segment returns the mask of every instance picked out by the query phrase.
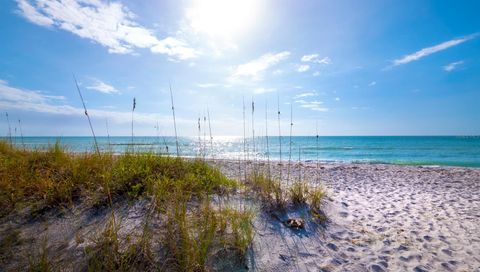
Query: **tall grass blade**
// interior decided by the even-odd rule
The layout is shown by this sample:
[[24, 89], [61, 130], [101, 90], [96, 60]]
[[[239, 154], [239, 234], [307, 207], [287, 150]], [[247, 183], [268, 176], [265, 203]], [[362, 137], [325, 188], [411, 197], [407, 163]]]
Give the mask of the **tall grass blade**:
[[136, 99], [134, 96], [133, 101], [132, 111], [131, 122], [131, 133], [132, 149], [134, 145], [134, 111], [136, 107]]
[[267, 99], [265, 102], [265, 128], [266, 142], [266, 146], [267, 164], [267, 172], [269, 180], [271, 178], [270, 165], [270, 152], [269, 145], [268, 126], [268, 110]]
[[209, 110], [208, 106], [207, 105], [207, 110], [208, 124], [209, 128], [210, 144], [210, 152], [212, 159], [214, 155], [213, 148], [213, 139], [211, 126]]
[[251, 110], [252, 122], [252, 147], [253, 155], [252, 153], [253, 159], [253, 167], [254, 173], [256, 170], [256, 153], [255, 136], [255, 129], [254, 118], [255, 106], [253, 96], [252, 97], [252, 106]]
[[301, 147], [299, 147], [298, 150], [298, 181], [301, 182], [302, 174], [301, 159]]
[[19, 126], [21, 138], [21, 142], [22, 142], [23, 149], [25, 149], [25, 145], [23, 132], [22, 128], [21, 121], [22, 120], [18, 119]]
[[6, 116], [8, 127], [8, 134], [7, 136], [9, 139], [10, 144], [12, 144], [12, 139], [11, 126], [10, 124], [8, 112], [4, 113], [6, 114]]
[[289, 144], [289, 157], [287, 175], [287, 185], [290, 181], [291, 166], [292, 148], [292, 140], [293, 122], [293, 103], [290, 103], [290, 125]]
[[176, 149], [177, 157], [180, 155], [179, 148], [176, 123], [175, 112], [174, 102], [172, 89], [171, 87], [171, 83], [169, 83], [170, 94], [171, 98], [171, 107], [173, 116], [174, 130], [175, 135]]
[[88, 120], [89, 124], [94, 140], [94, 142], [97, 154], [100, 156], [100, 152], [98, 144], [90, 118], [81, 92], [76, 78], [74, 74], [73, 76], [76, 86], [78, 93], [82, 102], [83, 107], [84, 109], [84, 113], [86, 116]]
[[315, 186], [317, 186], [319, 181], [319, 142], [318, 125], [318, 119], [316, 122], [316, 181]]
[[205, 112], [204, 110], [203, 122], [204, 120], [203, 130], [204, 134], [203, 132], [203, 160], [205, 160], [207, 151], [206, 144], [207, 143], [206, 138], [206, 120], [207, 122]]
[[248, 154], [246, 148], [246, 125], [245, 106], [245, 101], [244, 97], [242, 97], [243, 101], [243, 146], [244, 160], [245, 166], [244, 164], [245, 172], [245, 180], [247, 180], [247, 166]]
[[107, 117], [105, 120], [106, 124], [106, 128], [107, 136], [108, 147], [110, 148], [111, 144], [109, 130], [108, 121]]
[[[281, 131], [280, 114], [281, 116], [280, 107], [280, 101], [278, 91], [277, 94], [277, 111], [278, 125], [278, 129], [279, 147], [279, 162], [281, 166], [282, 164], [282, 146]], [[282, 170], [280, 166], [280, 174], [279, 172], [280, 182], [282, 179]]]
[[159, 154], [161, 154], [160, 139], [159, 127], [159, 123], [157, 119], [156, 124], [157, 125], [153, 127], [156, 129], [156, 143], [158, 146]]
[[199, 116], [198, 118], [198, 146], [197, 157], [200, 157], [202, 152], [201, 133], [201, 127], [200, 120], [201, 120]]

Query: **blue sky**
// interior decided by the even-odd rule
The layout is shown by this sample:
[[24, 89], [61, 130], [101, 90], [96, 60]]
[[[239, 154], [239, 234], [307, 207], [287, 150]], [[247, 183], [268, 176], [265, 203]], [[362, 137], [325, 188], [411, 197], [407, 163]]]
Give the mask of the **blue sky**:
[[293, 110], [294, 135], [314, 135], [317, 122], [320, 135], [480, 135], [480, 1], [281, 1], [266, 0], [144, 1], [123, 0], [111, 1], [89, 0], [19, 0], [3, 2], [0, 11], [0, 108], [2, 112], [0, 128], [4, 136], [8, 131], [6, 111], [13, 129], [21, 118], [24, 135], [90, 135], [72, 75], [77, 77], [97, 134], [105, 135], [107, 121], [111, 135], [130, 135], [132, 99], [136, 97], [137, 105], [134, 116], [136, 135], [155, 135], [157, 121], [162, 134], [173, 135], [168, 85], [172, 82], [179, 135], [197, 135], [197, 117], [204, 116], [208, 106], [214, 135], [242, 135], [242, 99], [246, 98], [247, 124], [251, 124], [250, 108], [252, 97], [255, 101], [255, 121], [257, 135], [265, 134], [265, 104], [267, 104], [268, 129], [270, 134], [277, 134], [277, 95], [280, 101], [283, 135], [289, 131], [290, 106]]

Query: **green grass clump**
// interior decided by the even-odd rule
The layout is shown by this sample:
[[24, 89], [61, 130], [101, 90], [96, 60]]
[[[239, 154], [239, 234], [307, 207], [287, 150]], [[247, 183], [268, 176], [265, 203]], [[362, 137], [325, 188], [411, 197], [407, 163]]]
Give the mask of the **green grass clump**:
[[325, 189], [322, 187], [317, 187], [313, 188], [310, 188], [309, 192], [308, 193], [308, 201], [312, 209], [320, 210], [322, 202], [324, 201], [327, 195]]
[[248, 184], [252, 189], [253, 191], [257, 193], [268, 206], [280, 207], [280, 208], [285, 206], [285, 194], [279, 181], [275, 180], [267, 175], [255, 172], [255, 173], [251, 174], [248, 180]]
[[160, 190], [168, 191], [172, 183], [182, 183], [180, 190], [190, 192], [194, 195], [217, 192], [221, 188], [232, 187], [236, 184], [222, 175], [220, 171], [199, 160], [188, 160], [166, 156], [159, 156], [153, 153], [127, 153], [118, 157], [108, 153], [99, 155], [94, 153], [72, 154], [64, 150], [58, 142], [46, 150], [40, 150], [26, 151], [15, 148], [5, 142], [0, 142], [0, 204], [1, 212], [0, 217], [6, 215], [16, 208], [31, 204], [35, 204], [38, 208], [70, 205], [80, 197], [97, 199], [105, 201], [113, 197], [126, 195], [134, 198], [144, 195], [144, 193], [155, 194]]
[[16, 229], [8, 228], [0, 238], [0, 267], [1, 267], [13, 256], [14, 252], [12, 252], [12, 248], [16, 246], [21, 244], [22, 242], [20, 235], [20, 232]]
[[327, 221], [327, 216], [321, 211], [321, 206], [327, 195], [326, 191], [322, 186], [316, 187], [312, 187], [306, 182], [302, 180], [294, 182], [288, 189], [287, 193], [284, 193], [280, 184], [267, 176], [267, 175], [258, 174], [256, 175], [252, 174], [247, 183], [248, 188], [256, 194], [260, 196], [267, 208], [273, 211], [280, 209], [280, 211], [287, 207], [288, 201], [294, 205], [305, 205], [309, 210], [311, 215], [321, 223]]
[[307, 183], [302, 181], [298, 181], [293, 183], [293, 185], [289, 188], [290, 196], [291, 199], [294, 204], [305, 204], [307, 200], [309, 193], [309, 189], [310, 189]]
[[[166, 245], [168, 250], [165, 258], [169, 262], [166, 264], [167, 270], [182, 271], [207, 271], [206, 264], [208, 259], [212, 257], [212, 248], [227, 247], [236, 251], [238, 256], [244, 255], [253, 238], [253, 229], [251, 223], [253, 216], [251, 212], [245, 211], [241, 211], [230, 208], [221, 208], [213, 206], [208, 196], [202, 196], [203, 200], [199, 206], [188, 208], [188, 200], [193, 196], [183, 193], [173, 196], [170, 204], [166, 205], [167, 225], [167, 234], [163, 243]], [[175, 193], [182, 192], [175, 189]]]
[[253, 239], [254, 234], [253, 232], [252, 223], [251, 223], [254, 215], [252, 211], [246, 210], [238, 210], [230, 208], [222, 210], [220, 215], [221, 219], [230, 230], [233, 235], [230, 240], [224, 241], [225, 245], [232, 247], [239, 251], [240, 254], [245, 254], [247, 250]]
[[[17, 149], [4, 142], [0, 142], [0, 201], [1, 217], [28, 206], [34, 206], [33, 214], [44, 209], [76, 204], [80, 201], [89, 200], [95, 205], [102, 203], [110, 206], [117, 197], [133, 199], [144, 197], [152, 200], [151, 210], [165, 220], [165, 232], [159, 242], [164, 252], [160, 263], [155, 263], [152, 253], [152, 236], [147, 226], [140, 238], [129, 234], [125, 237], [119, 237], [120, 222], [116, 222], [113, 214], [103, 230], [85, 250], [88, 271], [140, 271], [162, 269], [170, 271], [208, 271], [207, 263], [215, 254], [214, 248], [230, 248], [239, 256], [244, 255], [253, 238], [252, 213], [219, 206], [212, 199], [223, 196], [239, 185], [202, 160], [188, 160], [177, 157], [163, 156], [153, 153], [137, 153], [129, 152], [116, 156], [109, 153], [100, 154], [92, 153], [73, 154], [68, 152], [57, 143], [45, 150], [35, 150], [29, 151]], [[47, 271], [52, 269], [46, 249], [31, 262], [31, 271]]]
[[29, 257], [29, 264], [28, 271], [31, 272], [48, 272], [53, 271], [53, 266], [49, 258], [48, 253], [49, 255], [48, 248], [48, 242], [46, 236], [42, 241], [41, 248], [40, 246], [39, 252], [35, 252], [30, 256]]
[[141, 237], [133, 241], [129, 239], [122, 245], [118, 232], [121, 225], [115, 222], [115, 218], [113, 215], [108, 221], [104, 229], [94, 240], [92, 245], [86, 248], [86, 253], [88, 261], [88, 271], [149, 271], [154, 270], [155, 266], [153, 260], [151, 249], [150, 233], [147, 226], [145, 226]]

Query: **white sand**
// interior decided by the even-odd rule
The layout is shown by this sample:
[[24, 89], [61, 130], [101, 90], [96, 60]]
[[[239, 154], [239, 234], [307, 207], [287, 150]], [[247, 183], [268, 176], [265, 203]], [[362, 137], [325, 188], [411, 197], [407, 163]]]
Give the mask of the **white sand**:
[[[266, 213], [261, 214], [255, 221], [256, 234], [248, 266], [258, 271], [457, 271], [480, 271], [480, 169], [442, 167], [434, 168], [388, 165], [348, 164], [322, 164], [318, 172], [318, 181], [316, 165], [307, 163], [300, 167], [294, 165], [291, 176], [297, 177], [300, 168], [303, 172], [302, 176], [313, 184], [320, 183], [327, 188], [331, 199], [325, 202], [324, 209], [330, 220], [324, 227], [307, 221], [306, 230], [296, 231], [289, 229]], [[221, 169], [232, 176], [239, 176], [238, 162], [221, 162]], [[289, 216], [303, 216], [308, 218], [306, 211], [291, 211]], [[283, 178], [287, 174], [284, 166]]]
[[[291, 177], [298, 177], [301, 169], [302, 178], [314, 184], [320, 184], [326, 187], [330, 197], [324, 204], [323, 208], [330, 220], [323, 226], [309, 220], [310, 216], [305, 209], [289, 209], [288, 214], [279, 214], [282, 220], [293, 217], [305, 217], [307, 227], [303, 230], [293, 230], [282, 224], [279, 220], [261, 211], [254, 221], [255, 235], [247, 266], [252, 271], [474, 271], [480, 272], [480, 169], [438, 167], [434, 168], [406, 166], [355, 164], [322, 164], [318, 172], [314, 162], [292, 166]], [[102, 230], [111, 209], [93, 209], [85, 203], [68, 211], [49, 213], [38, 219], [32, 220], [29, 214], [13, 214], [0, 220], [0, 233], [9, 228], [18, 229], [24, 242], [16, 247], [7, 270], [25, 262], [32, 253], [32, 246], [41, 242], [44, 237], [48, 236], [50, 255], [64, 271], [74, 271], [85, 265], [84, 249], [93, 234]], [[141, 231], [143, 219], [147, 213], [149, 205], [146, 199], [129, 204], [125, 201], [117, 203], [114, 208], [117, 217], [122, 223], [121, 233], [129, 233], [134, 229]], [[230, 161], [215, 162], [225, 174], [236, 178], [243, 173], [241, 163]], [[165, 221], [160, 217], [152, 221], [153, 234], [161, 236]], [[284, 163], [282, 177], [287, 177], [287, 167]], [[277, 175], [279, 166], [275, 165], [271, 172]], [[153, 251], [160, 252], [156, 246]]]

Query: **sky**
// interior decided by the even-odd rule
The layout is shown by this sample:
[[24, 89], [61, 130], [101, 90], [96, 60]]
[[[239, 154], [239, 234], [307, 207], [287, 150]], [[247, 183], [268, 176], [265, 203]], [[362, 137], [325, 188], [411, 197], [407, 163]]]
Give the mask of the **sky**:
[[[134, 135], [174, 135], [169, 85], [173, 93], [178, 134], [186, 136], [198, 135], [198, 119], [210, 115], [212, 134], [217, 135], [243, 135], [243, 109], [245, 104], [247, 133], [251, 132], [253, 99], [254, 103], [253, 121], [257, 135], [278, 135], [278, 106], [280, 110], [281, 135], [289, 134], [291, 114], [294, 135], [345, 135], [480, 135], [480, 1], [393, 0], [337, 1], [291, 0], [174, 0], [168, 1], [138, 0], [4, 0], [0, 9], [0, 135], [8, 135], [9, 123], [12, 131], [22, 131], [25, 136], [89, 136], [90, 130], [75, 83], [76, 78], [97, 135], [124, 135], [131, 134], [133, 98], [137, 101], [133, 116]], [[207, 128], [202, 120], [201, 129]]]

